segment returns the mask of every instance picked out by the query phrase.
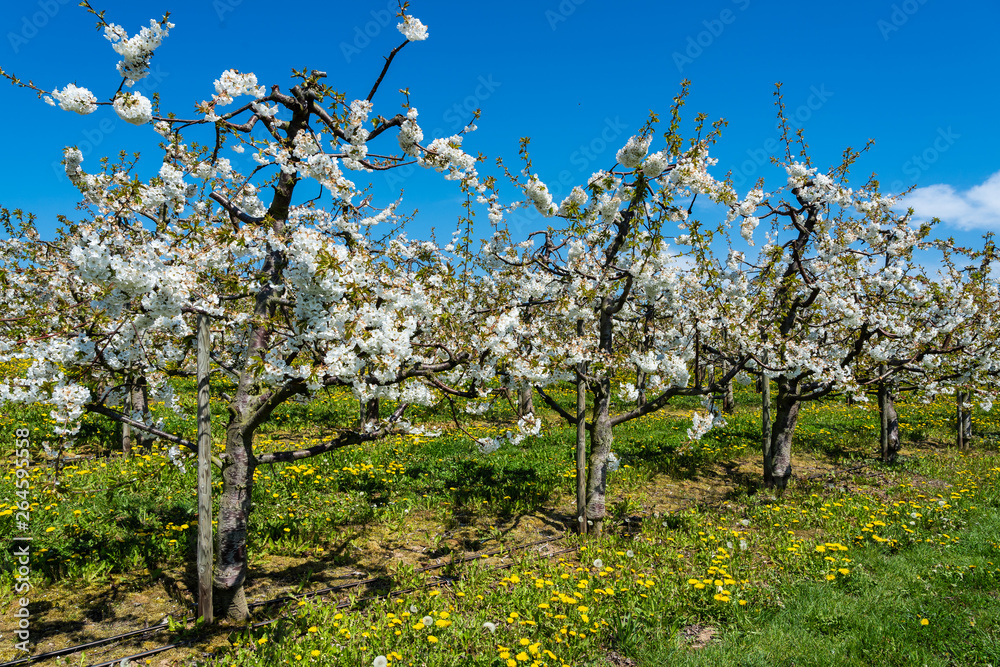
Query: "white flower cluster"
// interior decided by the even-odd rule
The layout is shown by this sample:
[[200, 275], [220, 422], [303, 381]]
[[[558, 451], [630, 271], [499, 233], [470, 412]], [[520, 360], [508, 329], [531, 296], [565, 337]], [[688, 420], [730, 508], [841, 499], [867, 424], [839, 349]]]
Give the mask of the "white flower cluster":
[[416, 122], [418, 113], [416, 108], [411, 107], [407, 113], [407, 120], [401, 124], [398, 136], [398, 140], [400, 147], [406, 155], [413, 157], [419, 157], [419, 143], [423, 140], [424, 136], [423, 131]]
[[790, 189], [804, 186], [818, 171], [816, 168], [809, 168], [805, 163], [795, 162], [784, 167], [788, 175], [787, 184]]
[[427, 27], [418, 19], [412, 16], [407, 15], [403, 15], [403, 22], [397, 24], [397, 29], [410, 41], [421, 41], [427, 39], [428, 35]]
[[696, 412], [692, 414], [692, 426], [687, 429], [687, 435], [690, 440], [697, 441], [701, 439], [714, 425], [715, 419], [712, 414]]
[[643, 137], [637, 136], [633, 136], [628, 141], [625, 146], [618, 151], [616, 155], [617, 162], [627, 169], [634, 169], [639, 167], [646, 156], [652, 140], [652, 136]]
[[572, 190], [569, 196], [566, 197], [560, 205], [557, 214], [561, 216], [567, 216], [574, 210], [582, 212], [590, 197], [585, 190], [579, 186], [575, 186]]
[[114, 98], [113, 106], [119, 117], [129, 123], [137, 125], [144, 125], [152, 120], [152, 106], [150, 100], [137, 91], [133, 93], [120, 93]]
[[68, 178], [76, 186], [87, 201], [99, 205], [103, 205], [105, 188], [109, 181], [108, 175], [103, 174], [93, 175], [85, 173], [80, 167], [83, 160], [82, 152], [74, 147], [64, 148], [64, 158], [63, 162]]
[[621, 399], [626, 402], [635, 402], [639, 396], [639, 391], [637, 386], [634, 383], [628, 382], [622, 384], [620, 393]]
[[533, 436], [537, 436], [540, 432], [542, 424], [541, 420], [537, 417], [532, 415], [528, 417], [523, 417], [517, 422], [517, 431], [507, 431], [498, 438], [480, 438], [475, 441], [477, 449], [483, 454], [487, 455], [492, 453], [498, 449], [505, 443], [509, 443], [516, 446], [522, 442], [526, 437]]
[[168, 450], [168, 457], [173, 464], [177, 466], [181, 473], [185, 473], [186, 469], [183, 462], [180, 447], [173, 443]]
[[349, 143], [344, 147], [345, 154], [343, 160], [344, 166], [350, 169], [371, 172], [370, 168], [366, 167], [362, 162], [367, 156], [368, 148], [366, 144], [369, 132], [364, 126], [372, 109], [372, 103], [367, 100], [355, 100], [350, 103], [347, 125], [344, 129], [345, 137]]
[[484, 455], [488, 455], [498, 450], [502, 443], [499, 439], [493, 438], [479, 438], [474, 441], [479, 452]]
[[[84, 115], [92, 113], [97, 109], [96, 98], [87, 88], [79, 87], [74, 84], [67, 84], [62, 91], [55, 89], [52, 92], [52, 97], [59, 102], [59, 107], [64, 110], [71, 111]], [[47, 102], [54, 105], [50, 98], [46, 97]]]
[[91, 395], [87, 388], [77, 385], [70, 385], [60, 384], [52, 390], [50, 402], [53, 406], [50, 416], [56, 423], [54, 430], [58, 435], [73, 435], [80, 429], [80, 419], [85, 411], [84, 405], [90, 401]]
[[748, 216], [743, 219], [740, 226], [741, 236], [752, 246], [754, 245], [753, 238], [754, 232], [759, 224], [759, 218], [752, 216]]
[[258, 86], [256, 74], [250, 73], [241, 73], [234, 69], [228, 69], [222, 73], [219, 79], [214, 82], [215, 92], [212, 105], [227, 105], [233, 102], [234, 98], [243, 95], [250, 95], [258, 99], [265, 97], [265, 90], [263, 86]]
[[173, 23], [160, 24], [154, 20], [150, 20], [150, 25], [141, 29], [138, 34], [130, 38], [124, 28], [115, 24], [111, 24], [105, 27], [105, 36], [112, 44], [113, 49], [124, 59], [118, 63], [117, 70], [125, 79], [125, 85], [129, 87], [133, 86], [135, 82], [147, 76], [150, 59], [154, 51], [162, 42], [163, 38], [167, 36], [170, 29], [174, 27]]
[[444, 176], [445, 180], [459, 180], [468, 181], [472, 187], [476, 187], [475, 174], [475, 158], [462, 150], [463, 136], [459, 134], [435, 139], [427, 146], [427, 154], [419, 158], [417, 162], [423, 166], [433, 168], [438, 172], [446, 172]]
[[539, 212], [546, 216], [552, 216], [558, 211], [553, 203], [552, 195], [546, 185], [535, 175], [531, 175], [528, 182], [524, 187], [526, 196], [534, 205]]
[[659, 151], [648, 156], [642, 166], [643, 176], [647, 179], [651, 180], [656, 178], [664, 172], [669, 164], [669, 158], [665, 151]]

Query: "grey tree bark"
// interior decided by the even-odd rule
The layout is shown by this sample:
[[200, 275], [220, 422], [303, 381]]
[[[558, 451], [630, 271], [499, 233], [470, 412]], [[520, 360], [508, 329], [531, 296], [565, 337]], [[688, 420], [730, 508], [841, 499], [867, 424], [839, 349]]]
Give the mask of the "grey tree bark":
[[380, 402], [378, 398], [372, 398], [365, 401], [360, 401], [359, 420], [362, 427], [367, 424], [373, 424], [379, 422], [380, 408]]
[[733, 414], [735, 410], [735, 400], [733, 382], [734, 381], [730, 380], [724, 384], [724, 388], [722, 405], [722, 409], [725, 414]]
[[248, 564], [247, 539], [254, 471], [257, 463], [252, 450], [254, 431], [246, 425], [242, 415], [232, 409], [226, 435], [226, 449], [222, 472], [223, 488], [219, 505], [217, 559], [213, 580], [213, 595], [215, 615], [239, 621], [245, 620], [249, 615], [244, 589]]
[[606, 499], [607, 461], [613, 442], [612, 424], [609, 411], [611, 394], [611, 383], [609, 378], [604, 377], [595, 382], [593, 416], [591, 434], [590, 468], [587, 489], [586, 514], [587, 519], [593, 522], [589, 532], [601, 536], [603, 529], [603, 521], [606, 514]]
[[647, 392], [648, 374], [637, 368], [637, 393], [636, 406], [641, 408], [647, 403]]
[[[148, 398], [148, 385], [144, 375], [140, 375], [129, 382], [126, 392], [124, 413], [130, 416], [138, 413], [140, 420], [148, 423], [150, 414]], [[148, 433], [138, 429], [134, 429], [126, 423], [122, 423], [121, 428], [123, 454], [130, 455], [133, 449], [148, 450], [155, 438]]]
[[798, 381], [779, 376], [777, 383], [776, 411], [772, 427], [771, 440], [770, 463], [765, 465], [764, 476], [764, 484], [766, 488], [785, 489], [791, 476], [790, 452], [795, 429], [799, 415], [800, 403], [796, 395]]
[[517, 414], [519, 418], [530, 417], [534, 415], [533, 388], [530, 383], [524, 382], [518, 388], [518, 399]]
[[[894, 403], [895, 399], [892, 382], [883, 381], [878, 384], [877, 396], [880, 415], [880, 457], [882, 462], [891, 463], [896, 460], [900, 447], [898, 415]], [[880, 371], [883, 376], [886, 371], [884, 365]]]
[[956, 393], [956, 445], [958, 449], [965, 451], [971, 449], [972, 430], [971, 419], [971, 410], [966, 407], [970, 397], [969, 392], [960, 391]]

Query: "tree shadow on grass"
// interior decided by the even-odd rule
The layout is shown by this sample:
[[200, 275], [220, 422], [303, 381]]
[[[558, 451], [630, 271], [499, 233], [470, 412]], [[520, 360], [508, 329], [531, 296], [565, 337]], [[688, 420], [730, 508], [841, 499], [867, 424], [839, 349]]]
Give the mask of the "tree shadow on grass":
[[498, 465], [492, 462], [472, 459], [461, 459], [430, 468], [424, 464], [410, 466], [405, 473], [413, 480], [426, 480], [426, 486], [414, 491], [450, 496], [454, 510], [473, 509], [485, 502], [498, 510], [499, 517], [505, 518], [541, 509], [550, 499], [557, 486], [553, 479], [544, 479], [536, 469], [526, 464], [516, 464]]

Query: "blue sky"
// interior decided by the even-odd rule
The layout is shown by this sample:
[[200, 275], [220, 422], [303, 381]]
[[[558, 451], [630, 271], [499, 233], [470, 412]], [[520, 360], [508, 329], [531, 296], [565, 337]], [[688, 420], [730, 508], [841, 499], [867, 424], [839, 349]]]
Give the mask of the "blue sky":
[[[457, 2], [413, 1], [408, 12], [428, 25], [430, 39], [408, 45], [400, 54], [375, 99], [375, 111], [388, 116], [400, 108], [400, 88], [408, 87], [426, 135], [450, 135], [469, 121], [473, 108], [483, 109], [478, 130], [466, 140], [466, 151], [503, 159], [518, 170], [518, 138], [531, 137], [534, 169], [559, 197], [598, 169], [611, 167], [615, 153], [654, 111], [665, 117], [682, 78], [693, 82], [685, 116], [689, 123], [698, 111], [729, 122], [713, 154], [718, 158], [717, 177], [732, 169], [737, 190], [745, 192], [762, 173], [772, 189], [785, 180], [766, 163], [777, 144], [773, 85], [780, 80], [794, 124], [804, 128], [817, 167], [835, 165], [845, 147], [877, 142], [852, 172], [857, 183], [875, 171], [888, 192], [918, 186], [912, 201], [921, 217], [941, 216], [945, 221], [940, 233], [977, 246], [984, 231], [1000, 228], [1000, 135], [996, 128], [1000, 58], [994, 36], [1000, 9], [989, 0], [950, 4], [937, 0], [850, 0], [834, 3], [749, 0], [712, 0], [705, 2], [604, 2], [597, 0]], [[167, 0], [138, 3], [93, 1], [131, 34], [167, 10], [176, 26], [153, 57], [153, 73], [138, 90], [160, 93], [162, 109], [193, 118], [193, 103], [211, 98], [214, 80], [228, 67], [256, 73], [261, 84], [289, 87], [291, 67], [327, 70], [330, 84], [352, 99], [365, 97], [387, 53], [404, 39], [396, 29], [395, 1], [295, 3], [291, 10], [256, 0]], [[148, 176], [159, 168], [155, 133], [121, 122], [107, 106], [85, 117], [47, 106], [29, 92], [4, 85], [0, 121], [7, 130], [0, 204], [37, 213], [42, 236], [51, 237], [57, 213], [72, 215], [77, 196], [59, 166], [63, 146], [76, 144], [85, 153], [84, 169], [93, 169], [98, 157], [139, 149], [149, 153]], [[117, 55], [76, 0], [6, 0], [0, 9], [0, 66], [49, 90], [73, 81], [107, 100], [118, 86]], [[410, 236], [426, 236], [432, 226], [446, 239], [460, 213], [458, 191], [435, 174], [374, 174], [374, 190], [385, 204], [403, 187], [405, 210], [419, 209]], [[514, 231], [527, 232], [539, 219], [515, 220]], [[511, 185], [500, 183], [504, 201], [518, 198]]]

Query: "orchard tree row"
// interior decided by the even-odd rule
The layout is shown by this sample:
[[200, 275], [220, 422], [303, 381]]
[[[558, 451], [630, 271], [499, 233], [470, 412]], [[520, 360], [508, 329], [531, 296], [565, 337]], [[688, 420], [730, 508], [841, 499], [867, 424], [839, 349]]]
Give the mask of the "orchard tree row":
[[[197, 317], [211, 318], [213, 372], [232, 378], [226, 421], [214, 586], [217, 610], [234, 618], [246, 618], [247, 535], [254, 469], [418, 429], [406, 419], [409, 407], [467, 399], [474, 407], [516, 395], [519, 420], [506, 439], [519, 440], [540, 430], [532, 405], [541, 401], [577, 430], [579, 530], [601, 532], [615, 426], [662, 409], [676, 396], [724, 397], [734, 381], [758, 381], [777, 396], [763, 400], [763, 474], [766, 485], [783, 488], [791, 476], [791, 443], [801, 405], [836, 394], [878, 399], [883, 415], [881, 457], [890, 462], [900, 446], [892, 402], [899, 391], [959, 393], [959, 405], [992, 401], [999, 361], [994, 325], [998, 304], [993, 245], [963, 250], [902, 214], [874, 178], [849, 186], [848, 175], [862, 151], [846, 150], [839, 164], [825, 172], [812, 164], [804, 141], [785, 130], [785, 154], [774, 159], [788, 179], [737, 192], [725, 175], [713, 174], [711, 151], [723, 126], [699, 115], [686, 139], [681, 118], [686, 82], [663, 124], [655, 115], [618, 151], [614, 161], [557, 203], [533, 168], [527, 139], [521, 144], [522, 167], [513, 171], [500, 163], [507, 193], [462, 146], [473, 125], [453, 136], [426, 137], [407, 93], [385, 105], [403, 112], [379, 114], [374, 103], [384, 76], [405, 45], [427, 38], [428, 28], [402, 8], [398, 27], [405, 40], [389, 54], [367, 97], [354, 100], [330, 86], [320, 70], [293, 71], [292, 86], [263, 85], [252, 72], [221, 71], [211, 99], [169, 114], [132, 87], [146, 75], [154, 51], [175, 27], [166, 16], [132, 36], [87, 5], [118, 55], [121, 86], [98, 95], [83, 86], [44, 89], [1, 70], [4, 77], [53, 105], [78, 114], [111, 113], [159, 134], [160, 155], [85, 165], [77, 147], [64, 150], [65, 171], [83, 199], [80, 219], [63, 218], [55, 239], [42, 240], [30, 215], [3, 210], [8, 239], [0, 243], [0, 283], [4, 304], [0, 360], [27, 363], [27, 372], [0, 385], [0, 402], [46, 403], [67, 444], [90, 411], [181, 448], [193, 443], [154, 424], [147, 407], [153, 399], [175, 407], [171, 379], [195, 374]], [[375, 202], [366, 181], [372, 173], [411, 165], [437, 171], [468, 199], [451, 242], [446, 247], [405, 235], [399, 201]], [[362, 406], [357, 426], [308, 449], [262, 453], [254, 449], [255, 434], [283, 402], [308, 398], [331, 387], [349, 388]], [[549, 222], [525, 238], [513, 238], [505, 221], [519, 207], [535, 207]], [[239, 172], [224, 154], [249, 151], [257, 165], [248, 173]], [[687, 435], [696, 440], [711, 428], [716, 416], [698, 413]], [[561, 404], [556, 388], [575, 387], [577, 403]], [[504, 443], [482, 439], [476, 443], [485, 455]], [[379, 401], [399, 406], [380, 418]], [[139, 178], [151, 158], [156, 176]]]

